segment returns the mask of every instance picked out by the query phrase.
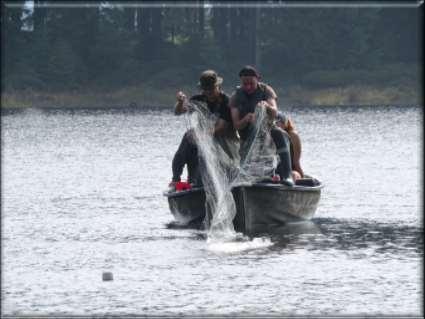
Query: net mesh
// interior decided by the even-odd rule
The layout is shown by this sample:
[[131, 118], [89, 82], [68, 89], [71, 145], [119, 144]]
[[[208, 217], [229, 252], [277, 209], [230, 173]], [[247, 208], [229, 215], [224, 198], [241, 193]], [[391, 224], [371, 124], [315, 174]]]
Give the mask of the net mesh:
[[251, 129], [248, 137], [240, 147], [238, 140], [214, 136], [214, 130], [217, 120], [217, 116], [209, 111], [206, 103], [195, 101], [190, 101], [189, 106], [188, 120], [190, 129], [193, 130], [198, 150], [201, 176], [206, 196], [208, 240], [234, 240], [242, 235], [235, 232], [233, 225], [233, 220], [236, 214], [236, 205], [231, 191], [232, 187], [239, 185], [247, 185], [271, 177], [277, 164], [276, 149], [269, 132], [271, 124], [268, 118], [265, 108], [257, 107], [255, 112], [256, 120]]

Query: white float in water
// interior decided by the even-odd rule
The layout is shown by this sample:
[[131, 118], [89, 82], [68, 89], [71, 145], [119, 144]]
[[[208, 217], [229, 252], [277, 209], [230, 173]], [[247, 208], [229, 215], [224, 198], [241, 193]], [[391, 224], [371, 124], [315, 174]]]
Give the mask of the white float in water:
[[102, 275], [102, 280], [105, 281], [112, 281], [113, 279], [113, 273], [111, 272], [103, 272]]

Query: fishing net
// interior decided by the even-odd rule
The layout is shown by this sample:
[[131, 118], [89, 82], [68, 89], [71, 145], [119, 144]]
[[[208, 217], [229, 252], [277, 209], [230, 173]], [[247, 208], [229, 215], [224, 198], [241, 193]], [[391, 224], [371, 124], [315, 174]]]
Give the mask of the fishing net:
[[217, 116], [209, 111], [206, 103], [195, 101], [190, 101], [188, 119], [189, 127], [193, 132], [198, 149], [200, 172], [206, 196], [207, 219], [208, 239], [232, 240], [237, 237], [233, 225], [233, 220], [236, 214], [236, 205], [231, 190], [235, 185], [250, 184], [272, 176], [277, 163], [275, 146], [269, 132], [271, 124], [267, 115], [265, 108], [257, 108], [255, 114], [257, 122], [251, 127], [249, 136], [240, 148], [238, 139], [217, 137], [213, 134], [217, 119]]
[[250, 132], [246, 140], [241, 143], [240, 149], [241, 159], [239, 173], [237, 177], [233, 182], [233, 186], [244, 184], [247, 185], [269, 178], [273, 175], [277, 164], [276, 147], [270, 133], [271, 123], [265, 108], [261, 107], [257, 107], [255, 113], [256, 121], [251, 127]]

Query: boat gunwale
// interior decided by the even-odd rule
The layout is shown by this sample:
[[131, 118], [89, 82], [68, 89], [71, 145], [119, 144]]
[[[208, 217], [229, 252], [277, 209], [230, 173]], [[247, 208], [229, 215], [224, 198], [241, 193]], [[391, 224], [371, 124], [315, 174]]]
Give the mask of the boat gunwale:
[[235, 186], [234, 188], [242, 187], [251, 188], [275, 189], [277, 190], [292, 191], [314, 192], [321, 190], [324, 186], [321, 182], [320, 184], [313, 186], [297, 185], [289, 186], [284, 184], [278, 183], [264, 183], [258, 182], [260, 183], [247, 184], [243, 184]]
[[[297, 185], [289, 186], [284, 184], [278, 183], [259, 182], [255, 183], [240, 184], [232, 187], [232, 191], [234, 189], [245, 187], [243, 188], [255, 188], [270, 189], [288, 191], [316, 192], [322, 189], [325, 186], [321, 183], [314, 186]], [[163, 192], [163, 195], [169, 198], [174, 198], [183, 196], [188, 194], [200, 192], [204, 191], [204, 187], [196, 187], [189, 190], [175, 191], [172, 192], [168, 191]]]
[[164, 191], [163, 194], [165, 197], [170, 198], [174, 198], [183, 196], [188, 194], [200, 192], [205, 190], [204, 189], [203, 187], [195, 187], [188, 190], [176, 191], [169, 192], [171, 191]]

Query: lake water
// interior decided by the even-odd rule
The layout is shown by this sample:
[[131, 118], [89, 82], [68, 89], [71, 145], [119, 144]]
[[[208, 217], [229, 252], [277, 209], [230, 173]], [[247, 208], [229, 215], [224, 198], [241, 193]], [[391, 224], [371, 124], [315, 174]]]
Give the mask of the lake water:
[[[217, 245], [212, 247], [207, 244], [205, 231], [172, 227], [173, 218], [162, 194], [171, 178], [171, 161], [187, 125], [185, 116], [177, 117], [170, 111], [101, 110], [43, 110], [32, 109], [16, 112], [3, 112], [1, 117], [2, 211], [2, 273], [1, 298], [3, 315], [256, 315], [423, 315], [423, 286], [422, 152], [423, 148], [422, 109], [418, 107], [326, 107], [289, 109], [303, 141], [302, 164], [305, 172], [319, 178], [325, 185], [315, 218], [297, 229], [255, 239], [247, 246]], [[104, 271], [113, 272], [114, 281], [101, 281]]]

